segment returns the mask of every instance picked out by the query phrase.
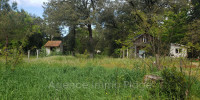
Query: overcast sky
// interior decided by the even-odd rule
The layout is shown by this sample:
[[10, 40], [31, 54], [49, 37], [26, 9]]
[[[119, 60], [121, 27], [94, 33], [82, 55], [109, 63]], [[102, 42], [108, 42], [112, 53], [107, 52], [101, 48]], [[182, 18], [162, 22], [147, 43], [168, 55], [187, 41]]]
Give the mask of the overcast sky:
[[10, 0], [10, 3], [14, 1], [16, 1], [18, 4], [18, 8], [21, 9], [22, 8], [29, 13], [34, 14], [38, 16], [42, 17], [43, 11], [43, 7], [42, 9], [43, 2], [47, 2], [49, 0]]

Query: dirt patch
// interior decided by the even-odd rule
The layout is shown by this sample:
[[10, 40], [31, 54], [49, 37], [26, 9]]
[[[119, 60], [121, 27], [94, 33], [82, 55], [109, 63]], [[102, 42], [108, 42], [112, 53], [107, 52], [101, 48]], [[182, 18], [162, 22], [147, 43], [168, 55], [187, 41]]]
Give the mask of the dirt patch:
[[182, 67], [186, 68], [196, 68], [198, 66], [194, 65], [189, 65], [185, 66]]
[[198, 66], [199, 66], [199, 62], [194, 62], [191, 64]]

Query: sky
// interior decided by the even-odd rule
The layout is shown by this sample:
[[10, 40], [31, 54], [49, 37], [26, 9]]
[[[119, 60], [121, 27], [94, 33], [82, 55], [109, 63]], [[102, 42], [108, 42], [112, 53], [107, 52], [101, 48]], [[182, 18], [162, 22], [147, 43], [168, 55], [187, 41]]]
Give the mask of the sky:
[[43, 11], [44, 11], [42, 7], [43, 3], [44, 2], [48, 2], [48, 0], [11, 0], [8, 2], [13, 3], [11, 2], [16, 1], [18, 5], [18, 9], [23, 9], [29, 13], [34, 14], [37, 16], [38, 16], [42, 17]]
[[[10, 0], [9, 3], [13, 3], [12, 2], [16, 1], [18, 5], [18, 9], [23, 9], [27, 12], [31, 14], [33, 14], [37, 16], [41, 16], [39, 17], [44, 18], [42, 17], [43, 13], [44, 10], [42, 6], [43, 4], [43, 2], [48, 2], [48, 0]], [[68, 27], [65, 27], [62, 31], [62, 33], [65, 37], [67, 35], [69, 31]]]

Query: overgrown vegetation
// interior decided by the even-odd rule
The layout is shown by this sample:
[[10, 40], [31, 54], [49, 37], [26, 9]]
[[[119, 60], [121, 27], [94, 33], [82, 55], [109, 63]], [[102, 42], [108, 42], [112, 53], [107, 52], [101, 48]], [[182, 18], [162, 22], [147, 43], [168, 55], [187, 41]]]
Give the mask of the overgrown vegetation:
[[184, 73], [179, 71], [174, 67], [172, 68], [164, 68], [166, 69], [162, 70], [161, 75], [163, 79], [161, 82], [152, 83], [150, 88], [149, 91], [153, 97], [161, 98], [160, 97], [163, 99], [167, 98], [171, 100], [180, 100], [191, 99], [191, 95], [189, 93], [189, 87], [190, 89], [189, 81]]
[[168, 98], [173, 99], [178, 99], [183, 100], [181, 99], [186, 99], [186, 96], [190, 95], [186, 92], [188, 92], [189, 80], [187, 80], [185, 75], [183, 75], [185, 74], [181, 72], [176, 70], [175, 68], [174, 68], [170, 70], [168, 69], [164, 69], [162, 73], [162, 76], [164, 80], [162, 84], [162, 90], [161, 90]]
[[[200, 99], [200, 89], [199, 68], [200, 64], [199, 60], [200, 52], [200, 15], [200, 0], [50, 0], [43, 5], [44, 11], [42, 18], [30, 14], [24, 10], [17, 8], [17, 2], [9, 3], [9, 0], [0, 0], [0, 99], [45, 99], [97, 99], [143, 99], [147, 100], [158, 99], [180, 100], [191, 99]], [[171, 43], [175, 43], [182, 46], [187, 49], [187, 58], [168, 58]], [[55, 40], [61, 40], [64, 47], [64, 53], [52, 51], [47, 57], [44, 45], [47, 41], [52, 41]], [[143, 82], [144, 75], [154, 75], [162, 78], [162, 82], [155, 81], [150, 84]], [[136, 58], [138, 49], [146, 52], [141, 55], [147, 58], [143, 59]], [[142, 38], [141, 46], [136, 43], [136, 37], [142, 35], [146, 36]], [[63, 36], [63, 29], [68, 30], [67, 36]], [[39, 58], [36, 59], [36, 50], [40, 50]], [[175, 53], [184, 52], [179, 47]], [[28, 60], [26, 56], [29, 52], [31, 57]], [[128, 59], [120, 59], [125, 57], [126, 54]], [[194, 63], [191, 59], [197, 59]], [[64, 56], [64, 54], [73, 56]], [[136, 51], [134, 56], [133, 51]], [[150, 36], [150, 38], [145, 37]]]
[[[12, 70], [6, 70], [2, 59], [0, 64], [1, 68], [0, 73], [0, 82], [1, 80], [0, 89], [0, 99], [10, 99], [14, 98], [19, 99], [81, 99], [87, 100], [98, 99], [110, 99], [114, 100], [119, 99], [139, 99], [146, 100], [154, 98], [155, 99], [185, 99], [185, 90], [187, 90], [187, 80], [188, 74], [183, 74], [177, 70], [169, 68], [162, 71], [157, 70], [155, 66], [151, 65], [151, 68], [145, 64], [139, 59], [129, 59], [103, 58], [87, 59], [89, 58], [77, 58], [70, 56], [55, 56], [51, 57], [47, 57], [37, 59], [32, 57], [28, 63], [28, 59], [24, 59], [25, 63], [19, 64], [14, 71]], [[152, 74], [155, 75], [162, 76], [164, 80], [162, 85], [151, 85], [155, 88], [151, 88], [150, 84], [143, 83], [143, 77], [148, 74]], [[192, 86], [192, 88], [188, 97], [191, 99], [199, 99], [200, 95], [198, 94], [200, 85], [198, 79], [197, 79]], [[171, 65], [172, 66], [176, 64], [178, 65], [175, 59]], [[151, 59], [144, 60], [148, 63], [152, 62]], [[184, 68], [185, 72], [189, 71], [189, 68]], [[194, 73], [197, 68], [193, 68]], [[166, 59], [168, 63], [170, 59]], [[154, 90], [149, 91], [150, 88]], [[151, 92], [154, 91], [154, 94]]]

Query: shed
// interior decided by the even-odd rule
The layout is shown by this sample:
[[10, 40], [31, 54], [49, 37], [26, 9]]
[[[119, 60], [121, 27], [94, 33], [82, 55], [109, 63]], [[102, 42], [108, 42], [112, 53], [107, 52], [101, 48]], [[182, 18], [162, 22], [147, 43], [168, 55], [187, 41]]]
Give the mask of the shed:
[[175, 43], [171, 43], [170, 50], [170, 56], [175, 58], [180, 57], [187, 57], [187, 47], [184, 45], [179, 44]]
[[61, 52], [62, 53], [63, 52], [63, 48], [62, 41], [48, 41], [45, 45], [47, 55], [51, 54], [51, 52], [57, 52], [57, 53]]

